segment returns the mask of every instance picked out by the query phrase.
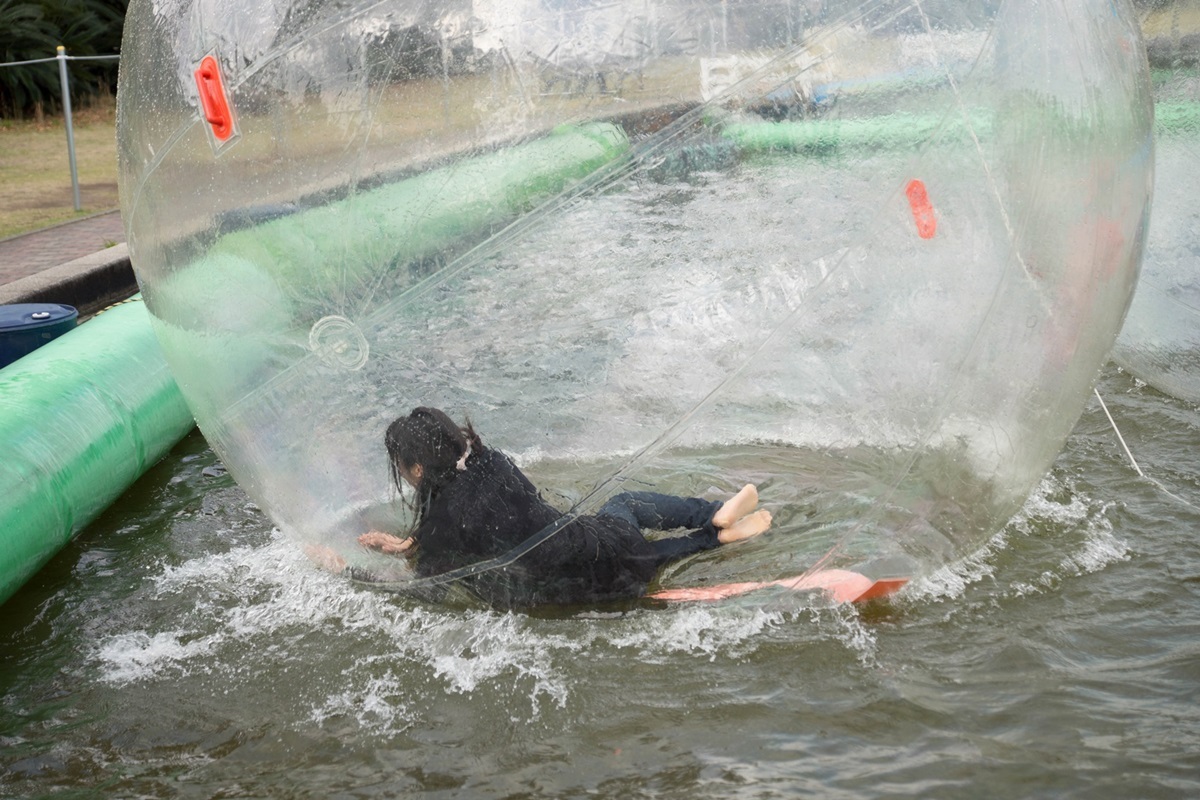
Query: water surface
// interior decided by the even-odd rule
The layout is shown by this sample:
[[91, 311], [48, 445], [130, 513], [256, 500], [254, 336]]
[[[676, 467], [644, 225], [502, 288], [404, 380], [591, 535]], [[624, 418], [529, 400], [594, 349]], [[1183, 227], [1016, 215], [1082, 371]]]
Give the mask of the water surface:
[[1109, 367], [1100, 388], [1149, 481], [1136, 475], [1094, 401], [1064, 451], [1017, 517], [974, 558], [909, 588], [894, 602], [858, 608], [824, 608], [815, 598], [778, 592], [726, 603], [538, 617], [431, 606], [353, 585], [315, 569], [230, 480], [198, 434], [188, 438], [4, 606], [0, 622], [0, 795], [7, 797], [755, 797], [1184, 797], [1200, 791], [1200, 554], [1195, 533], [1200, 522], [1200, 409], [1158, 393]]

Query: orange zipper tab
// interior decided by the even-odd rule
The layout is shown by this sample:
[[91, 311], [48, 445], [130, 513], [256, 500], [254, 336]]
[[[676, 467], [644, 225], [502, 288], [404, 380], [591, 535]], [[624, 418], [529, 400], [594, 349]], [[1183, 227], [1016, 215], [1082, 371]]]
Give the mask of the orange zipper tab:
[[930, 239], [935, 236], [937, 228], [937, 221], [933, 206], [929, 200], [925, 184], [920, 179], [914, 179], [909, 182], [905, 190], [918, 234], [923, 239]]
[[194, 73], [204, 118], [208, 123], [214, 140], [214, 150], [230, 142], [237, 133], [237, 126], [224, 84], [219, 64], [216, 58], [210, 54], [203, 58]]

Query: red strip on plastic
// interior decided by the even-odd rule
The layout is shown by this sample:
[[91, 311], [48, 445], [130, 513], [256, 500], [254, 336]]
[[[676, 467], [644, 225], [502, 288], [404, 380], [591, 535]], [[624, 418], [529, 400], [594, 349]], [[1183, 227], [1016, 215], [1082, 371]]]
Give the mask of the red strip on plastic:
[[195, 77], [205, 118], [211, 126], [214, 136], [221, 142], [227, 141], [234, 132], [233, 120], [218, 64], [212, 54], [203, 58], [195, 72]]
[[909, 182], [905, 190], [918, 234], [923, 239], [930, 239], [935, 236], [937, 228], [937, 221], [933, 207], [929, 200], [925, 184], [920, 179], [914, 179]]

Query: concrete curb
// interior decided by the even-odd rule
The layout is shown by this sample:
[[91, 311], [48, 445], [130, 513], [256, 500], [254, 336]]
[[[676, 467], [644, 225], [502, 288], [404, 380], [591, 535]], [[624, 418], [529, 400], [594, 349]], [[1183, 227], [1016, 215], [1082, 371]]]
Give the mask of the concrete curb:
[[39, 272], [0, 286], [0, 304], [37, 303], [60, 303], [75, 306], [82, 318], [131, 296], [139, 290], [132, 268], [127, 244], [122, 243], [112, 247]]

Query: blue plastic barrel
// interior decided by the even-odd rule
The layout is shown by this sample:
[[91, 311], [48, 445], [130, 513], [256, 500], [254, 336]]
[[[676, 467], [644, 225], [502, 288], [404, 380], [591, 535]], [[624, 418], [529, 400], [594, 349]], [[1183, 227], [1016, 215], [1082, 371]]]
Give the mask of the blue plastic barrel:
[[79, 314], [74, 307], [60, 304], [14, 304], [0, 306], [0, 369], [32, 352], [47, 342], [75, 328]]

